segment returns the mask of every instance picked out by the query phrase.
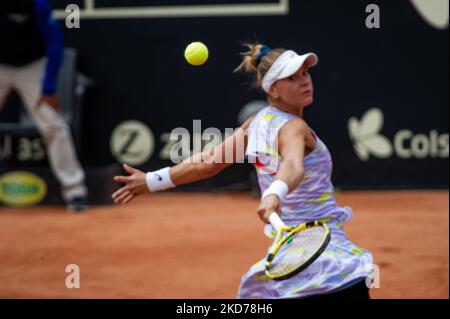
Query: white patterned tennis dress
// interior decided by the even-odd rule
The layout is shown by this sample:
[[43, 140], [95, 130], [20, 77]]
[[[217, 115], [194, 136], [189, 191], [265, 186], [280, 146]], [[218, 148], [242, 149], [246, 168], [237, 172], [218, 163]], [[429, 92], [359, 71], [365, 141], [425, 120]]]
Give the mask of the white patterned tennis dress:
[[[331, 181], [332, 163], [330, 154], [325, 144], [312, 132], [316, 140], [315, 149], [304, 158], [304, 164], [305, 176], [300, 185], [283, 199], [281, 203], [281, 217], [287, 225], [295, 225], [314, 220], [319, 220], [326, 222], [331, 232], [331, 240], [328, 246], [318, 259], [302, 272], [288, 279], [280, 281], [271, 280], [266, 277], [264, 263], [265, 257], [252, 266], [242, 278], [237, 298], [301, 298], [313, 295], [330, 293], [346, 288], [362, 280], [369, 282], [372, 271], [373, 261], [371, 253], [353, 244], [346, 235], [343, 228], [345, 222], [351, 219], [352, 211], [350, 207], [341, 207], [336, 203], [333, 185]], [[246, 154], [257, 170], [259, 183], [262, 193], [266, 190], [274, 180], [280, 164], [282, 160], [278, 152], [278, 132], [281, 127], [296, 116], [269, 106], [259, 112], [250, 124]], [[273, 227], [268, 224], [264, 232], [274, 234]]]

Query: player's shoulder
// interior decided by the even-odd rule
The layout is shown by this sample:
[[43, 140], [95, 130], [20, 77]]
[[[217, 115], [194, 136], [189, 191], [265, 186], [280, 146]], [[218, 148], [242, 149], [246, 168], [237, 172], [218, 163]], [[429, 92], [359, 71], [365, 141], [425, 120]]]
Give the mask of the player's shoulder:
[[286, 122], [284, 126], [280, 129], [280, 134], [286, 133], [295, 134], [307, 135], [309, 131], [310, 133], [310, 128], [308, 124], [307, 124], [305, 120], [299, 117], [294, 117]]

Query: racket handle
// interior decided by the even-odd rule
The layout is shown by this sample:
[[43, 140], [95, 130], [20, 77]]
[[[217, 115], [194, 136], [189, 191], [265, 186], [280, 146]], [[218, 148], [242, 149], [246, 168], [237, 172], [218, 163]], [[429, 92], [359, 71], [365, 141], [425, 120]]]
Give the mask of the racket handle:
[[281, 228], [286, 226], [282, 220], [281, 219], [279, 215], [275, 212], [274, 212], [270, 215], [269, 220], [271, 224], [276, 230], [277, 231]]

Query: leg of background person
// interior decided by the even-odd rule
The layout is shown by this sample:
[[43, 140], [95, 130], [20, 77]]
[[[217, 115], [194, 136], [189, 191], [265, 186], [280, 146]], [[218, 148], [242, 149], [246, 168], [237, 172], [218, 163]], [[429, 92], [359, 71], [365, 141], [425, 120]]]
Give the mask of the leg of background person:
[[56, 112], [53, 108], [47, 105], [38, 105], [38, 101], [41, 95], [42, 81], [46, 61], [43, 59], [38, 61], [17, 70], [14, 85], [24, 102], [29, 113], [33, 118], [46, 143], [50, 164], [53, 171], [62, 186], [62, 194], [64, 199], [68, 202], [73, 199], [87, 196], [87, 188], [85, 184], [85, 174], [77, 158], [72, 138], [70, 134], [70, 129], [60, 113]]
[[9, 67], [2, 65], [0, 65], [0, 111], [2, 110], [3, 104], [5, 99], [10, 92], [12, 87], [11, 82], [12, 84], [12, 73]]

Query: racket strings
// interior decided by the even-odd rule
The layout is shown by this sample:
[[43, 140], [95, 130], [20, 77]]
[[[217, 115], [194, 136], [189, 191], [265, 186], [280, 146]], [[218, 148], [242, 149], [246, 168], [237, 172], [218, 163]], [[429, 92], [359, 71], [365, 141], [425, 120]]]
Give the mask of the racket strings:
[[326, 229], [323, 227], [312, 227], [296, 233], [286, 240], [275, 255], [270, 267], [270, 273], [275, 276], [280, 276], [294, 271], [310, 260], [320, 248], [322, 245], [326, 236]]

